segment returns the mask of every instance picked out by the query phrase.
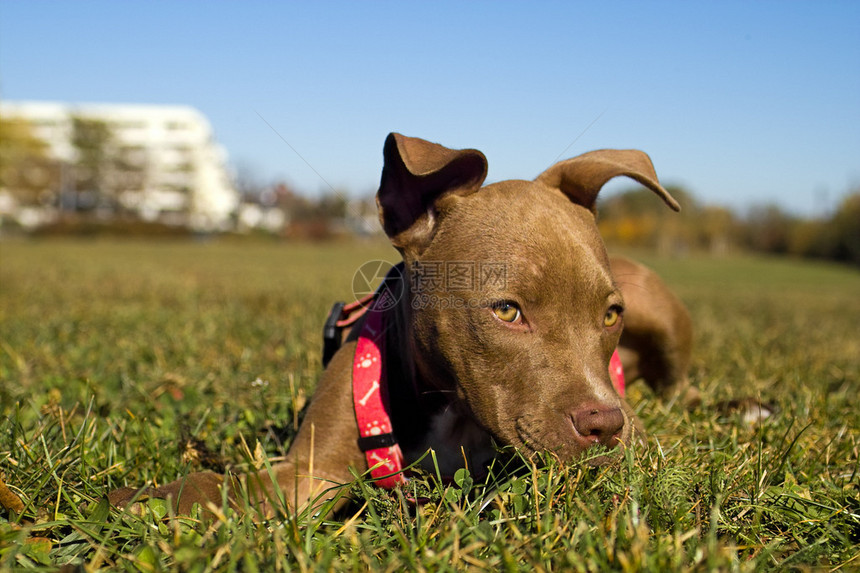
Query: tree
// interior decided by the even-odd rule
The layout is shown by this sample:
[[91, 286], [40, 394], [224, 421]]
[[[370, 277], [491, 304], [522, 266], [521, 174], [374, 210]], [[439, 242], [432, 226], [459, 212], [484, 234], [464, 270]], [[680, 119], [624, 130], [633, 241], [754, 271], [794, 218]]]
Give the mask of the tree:
[[698, 207], [691, 194], [679, 187], [668, 187], [667, 191], [682, 205], [682, 215], [675, 214], [650, 190], [639, 187], [608, 198], [598, 206], [598, 224], [602, 235], [608, 242], [629, 246], [656, 248], [665, 254], [674, 254], [685, 251], [692, 247], [696, 241], [696, 230], [687, 223], [694, 220]]
[[835, 238], [835, 246], [832, 255], [836, 260], [860, 265], [860, 189], [845, 197], [834, 215], [831, 222], [832, 231]]
[[116, 153], [113, 132], [106, 122], [73, 115], [71, 143], [76, 152], [73, 181], [76, 198], [75, 203], [76, 209], [85, 211], [108, 205], [115, 206], [116, 198], [116, 190], [111, 187], [111, 177], [114, 173], [113, 164], [116, 160]]
[[0, 189], [9, 192], [19, 204], [29, 206], [52, 203], [59, 185], [59, 163], [50, 157], [47, 144], [33, 134], [31, 124], [24, 119], [14, 118], [0, 118]]
[[717, 255], [726, 254], [731, 248], [733, 241], [733, 237], [737, 230], [737, 225], [734, 214], [727, 208], [716, 206], [708, 206], [701, 209], [698, 215], [698, 245], [705, 248], [711, 253]]
[[767, 205], [760, 207], [756, 207], [750, 210], [745, 222], [746, 232], [746, 246], [753, 250], [776, 254], [785, 254], [789, 252], [792, 233], [797, 223], [796, 219], [782, 210], [776, 205]]

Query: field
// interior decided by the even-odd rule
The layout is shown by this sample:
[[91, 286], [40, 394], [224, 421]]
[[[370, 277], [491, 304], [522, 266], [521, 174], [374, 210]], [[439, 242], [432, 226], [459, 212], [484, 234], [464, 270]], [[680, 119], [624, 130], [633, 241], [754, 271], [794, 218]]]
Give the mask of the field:
[[[691, 310], [698, 331], [691, 379], [702, 390], [703, 406], [692, 412], [656, 398], [639, 382], [628, 393], [649, 432], [647, 444], [630, 451], [617, 465], [595, 469], [577, 462], [562, 464], [548, 456], [519, 472], [481, 482], [461, 474], [453, 485], [439, 485], [430, 475], [410, 481], [431, 501], [415, 508], [401, 494], [378, 491], [360, 479], [343, 490], [356, 501], [333, 519], [304, 514], [260, 524], [227, 511], [212, 522], [165, 516], [165, 505], [153, 501], [141, 517], [109, 509], [102, 496], [115, 486], [167, 482], [188, 471], [226, 465], [239, 468], [284, 454], [320, 372], [321, 324], [333, 300], [351, 300], [352, 273], [366, 260], [397, 260], [392, 248], [376, 243], [287, 244], [270, 242], [119, 242], [54, 240], [0, 243], [0, 471], [7, 486], [26, 503], [22, 515], [0, 507], [0, 570], [74, 565], [80, 570], [350, 570], [665, 571], [860, 570], [860, 273], [853, 269], [776, 259], [688, 257], [668, 260], [640, 253], [672, 285]], [[751, 424], [718, 404], [742, 396], [774, 403], [779, 413], [761, 424]]]

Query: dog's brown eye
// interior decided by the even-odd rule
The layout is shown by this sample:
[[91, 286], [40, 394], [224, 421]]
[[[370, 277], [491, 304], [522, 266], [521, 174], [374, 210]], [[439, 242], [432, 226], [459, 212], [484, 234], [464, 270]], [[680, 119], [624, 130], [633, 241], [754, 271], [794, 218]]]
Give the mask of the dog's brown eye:
[[503, 302], [493, 307], [493, 311], [500, 320], [511, 323], [516, 321], [521, 315], [520, 309], [514, 304], [507, 302]]
[[610, 328], [616, 325], [621, 315], [620, 309], [616, 307], [611, 307], [606, 313], [604, 319], [604, 323], [605, 327]]

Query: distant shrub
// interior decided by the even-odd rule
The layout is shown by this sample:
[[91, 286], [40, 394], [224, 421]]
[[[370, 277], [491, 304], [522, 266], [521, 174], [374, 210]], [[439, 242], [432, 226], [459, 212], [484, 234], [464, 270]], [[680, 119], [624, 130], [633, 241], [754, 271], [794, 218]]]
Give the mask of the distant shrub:
[[678, 199], [682, 206], [681, 214], [670, 213], [648, 190], [634, 189], [608, 198], [598, 207], [598, 223], [602, 236], [612, 246], [651, 248], [668, 255], [696, 250], [719, 254], [724, 254], [738, 248], [763, 253], [825, 259], [860, 265], [860, 190], [848, 194], [841, 202], [833, 214], [827, 217], [805, 218], [787, 212], [775, 205], [754, 206], [745, 216], [740, 216], [728, 209], [716, 206], [704, 206], [697, 203], [690, 193], [678, 188], [669, 188], [670, 192]]
[[129, 237], [174, 238], [189, 237], [194, 234], [186, 227], [166, 224], [158, 222], [151, 222], [133, 219], [121, 220], [104, 220], [82, 217], [61, 219], [52, 223], [39, 227], [33, 231], [32, 235], [39, 237], [62, 236], [93, 237]]

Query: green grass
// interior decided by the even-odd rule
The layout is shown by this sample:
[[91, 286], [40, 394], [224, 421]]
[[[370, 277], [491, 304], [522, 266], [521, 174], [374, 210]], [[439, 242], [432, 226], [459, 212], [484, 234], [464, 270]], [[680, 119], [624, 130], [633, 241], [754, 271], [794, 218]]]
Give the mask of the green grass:
[[[661, 272], [689, 306], [698, 330], [692, 377], [703, 393], [703, 407], [692, 413], [657, 399], [639, 383], [630, 387], [630, 399], [649, 431], [648, 444], [629, 452], [618, 465], [596, 469], [546, 458], [523, 472], [476, 482], [464, 474], [452, 485], [439, 485], [431, 477], [412, 479], [410, 492], [430, 499], [416, 508], [400, 494], [381, 491], [359, 480], [342, 490], [356, 501], [334, 520], [307, 514], [260, 524], [229, 512], [213, 522], [164, 516], [164, 506], [153, 502], [144, 517], [117, 512], [101, 501], [104, 493], [117, 486], [170, 481], [184, 472], [227, 464], [240, 468], [262, 452], [273, 458], [284, 454], [320, 372], [320, 327], [332, 301], [350, 298], [352, 274], [362, 262], [373, 259], [397, 260], [393, 250], [382, 244], [293, 245], [259, 242], [152, 243], [60, 241], [0, 243], [0, 467], [6, 482], [27, 504], [21, 517], [0, 509], [0, 570], [80, 565], [89, 570], [432, 570], [490, 569], [552, 571], [824, 570], [860, 568], [860, 408], [860, 274], [848, 268], [764, 258], [641, 258]], [[752, 395], [778, 404], [780, 414], [760, 426], [750, 426], [715, 407], [721, 400]]]

